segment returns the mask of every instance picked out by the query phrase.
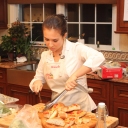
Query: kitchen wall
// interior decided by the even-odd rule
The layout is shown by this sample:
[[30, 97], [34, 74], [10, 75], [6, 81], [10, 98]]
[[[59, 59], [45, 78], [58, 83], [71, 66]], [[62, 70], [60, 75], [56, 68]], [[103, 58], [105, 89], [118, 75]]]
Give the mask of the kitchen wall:
[[128, 34], [120, 34], [120, 44], [119, 42], [120, 46], [119, 46], [121, 51], [123, 51], [128, 52]]

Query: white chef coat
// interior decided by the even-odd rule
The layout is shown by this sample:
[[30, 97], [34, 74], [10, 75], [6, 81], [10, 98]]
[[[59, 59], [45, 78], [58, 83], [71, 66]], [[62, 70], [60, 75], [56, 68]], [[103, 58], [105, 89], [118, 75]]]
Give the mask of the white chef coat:
[[[56, 79], [54, 84], [50, 80], [50, 83], [46, 77], [46, 72], [48, 72], [50, 73], [51, 71], [49, 72], [47, 66], [48, 66], [47, 64], [56, 64], [54, 61], [54, 59], [51, 51], [46, 51], [41, 54], [41, 59], [38, 65], [36, 72], [36, 74], [30, 84], [30, 88], [35, 80], [42, 80], [42, 83], [48, 83], [49, 86], [53, 92], [52, 97], [64, 90], [64, 84], [71, 75], [79, 68], [83, 65], [84, 65], [91, 68], [93, 72], [94, 71], [97, 70], [99, 65], [105, 60], [103, 54], [89, 47], [88, 47], [81, 43], [77, 42], [78, 43], [73, 43], [67, 40], [66, 40], [63, 47], [62, 54], [61, 56], [65, 58], [61, 59], [60, 59], [58, 63], [60, 67], [58, 71], [56, 70], [54, 70], [58, 72], [56, 78], [57, 78], [60, 74], [60, 78]], [[80, 100], [79, 99], [79, 103], [81, 102], [83, 109], [85, 109], [88, 111], [90, 111], [96, 108], [96, 106], [91, 98], [87, 92], [84, 100]], [[78, 90], [77, 89], [73, 89], [75, 90], [68, 92], [67, 96], [74, 97], [75, 100], [68, 98], [67, 99], [65, 103], [68, 105], [72, 104], [73, 102], [77, 104], [78, 98], [76, 98], [80, 96], [81, 99], [84, 99], [80, 95], [81, 94], [77, 94]], [[88, 87], [87, 86], [86, 75], [84, 75], [77, 80], [77, 82], [81, 85], [87, 90]], [[87, 105], [89, 106], [84, 108], [82, 102], [86, 102], [85, 106], [87, 106]], [[51, 76], [49, 76], [52, 80], [52, 75], [54, 74], [51, 74]], [[62, 86], [61, 86], [57, 83], [62, 83]], [[70, 101], [71, 101], [69, 104], [67, 103]], [[64, 75], [63, 78], [61, 76]], [[61, 101], [64, 101], [65, 97], [64, 99]], [[53, 66], [57, 67], [55, 65]], [[85, 95], [84, 93], [83, 95]], [[71, 94], [73, 95], [70, 95]]]

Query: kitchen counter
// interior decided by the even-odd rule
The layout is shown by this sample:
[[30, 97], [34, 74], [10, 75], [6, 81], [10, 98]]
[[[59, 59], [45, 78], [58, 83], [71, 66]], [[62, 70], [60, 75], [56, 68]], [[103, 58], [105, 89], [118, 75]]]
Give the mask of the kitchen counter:
[[111, 79], [103, 79], [96, 74], [94, 73], [89, 73], [87, 76], [87, 78], [92, 79], [101, 80], [113, 82], [124, 83], [128, 83], [128, 77], [123, 76], [123, 77], [119, 79], [120, 78], [115, 79], [117, 78]]
[[[0, 118], [0, 128], [2, 127], [7, 128], [8, 128], [15, 117], [17, 113], [14, 113], [14, 114], [6, 116], [2, 118]], [[106, 119], [107, 128], [115, 128], [117, 126], [119, 122], [118, 118], [114, 117], [108, 116]], [[39, 103], [33, 106], [35, 109], [35, 110], [39, 111], [40, 109], [41, 111], [43, 107], [44, 109], [44, 103]], [[93, 113], [88, 114], [94, 116], [96, 115]]]
[[[7, 61], [9, 62], [0, 62], [0, 68], [7, 68], [5, 69], [15, 68], [27, 65], [36, 64], [37, 64], [37, 61], [28, 61], [19, 63], [15, 63], [11, 61]], [[123, 77], [119, 79], [114, 79], [116, 78], [112, 79], [103, 79], [96, 74], [94, 73], [89, 73], [88, 75], [87, 73], [87, 78], [92, 79], [101, 80], [115, 82], [124, 83], [128, 83], [128, 77], [123, 76]]]
[[29, 61], [17, 63], [11, 62], [13, 61], [10, 61], [6, 62], [0, 62], [0, 68], [14, 68], [27, 65], [36, 64], [38, 62], [36, 61]]

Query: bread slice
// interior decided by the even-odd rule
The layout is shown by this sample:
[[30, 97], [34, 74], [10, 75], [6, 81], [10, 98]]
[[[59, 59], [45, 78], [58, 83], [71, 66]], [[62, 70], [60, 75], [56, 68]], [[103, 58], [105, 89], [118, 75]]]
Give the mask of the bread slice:
[[46, 118], [50, 118], [51, 116], [54, 112], [53, 110], [47, 110], [43, 112], [43, 116]]
[[84, 124], [91, 122], [90, 121], [92, 120], [90, 118], [84, 117], [83, 116], [82, 121]]
[[76, 110], [80, 110], [80, 105], [76, 104], [73, 104], [69, 106], [64, 108], [65, 113], [66, 112], [70, 112]]
[[59, 103], [53, 105], [52, 110], [54, 111], [55, 110], [59, 111], [63, 111], [63, 108], [66, 106], [64, 104], [59, 102]]
[[82, 124], [82, 118], [78, 118], [78, 116], [75, 120], [75, 124], [78, 125], [78, 124]]
[[57, 110], [54, 110], [50, 117], [48, 118], [53, 118], [57, 116], [58, 112]]
[[75, 119], [77, 118], [74, 117], [69, 117], [65, 119], [65, 124], [64, 128], [70, 128], [70, 126], [71, 126], [75, 123]]
[[72, 116], [78, 116], [76, 117], [80, 118], [86, 115], [87, 112], [82, 110], [77, 110], [69, 112], [69, 115]]
[[66, 119], [68, 116], [69, 115], [65, 112], [61, 111], [58, 113], [58, 117], [63, 118], [61, 119]]
[[50, 124], [53, 124], [59, 126], [64, 126], [65, 125], [65, 121], [62, 119], [58, 117], [54, 117], [56, 118], [47, 119], [46, 122]]

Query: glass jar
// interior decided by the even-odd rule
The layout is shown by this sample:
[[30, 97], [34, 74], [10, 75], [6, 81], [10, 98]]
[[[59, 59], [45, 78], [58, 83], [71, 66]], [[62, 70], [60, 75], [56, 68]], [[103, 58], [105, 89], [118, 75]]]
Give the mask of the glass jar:
[[96, 127], [94, 128], [107, 128], [106, 121], [106, 116], [108, 116], [108, 110], [105, 104], [106, 103], [100, 102], [98, 105], [96, 112], [97, 122]]

